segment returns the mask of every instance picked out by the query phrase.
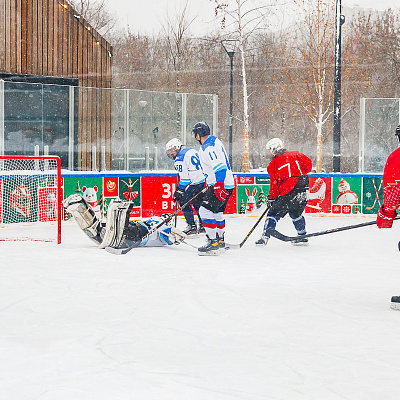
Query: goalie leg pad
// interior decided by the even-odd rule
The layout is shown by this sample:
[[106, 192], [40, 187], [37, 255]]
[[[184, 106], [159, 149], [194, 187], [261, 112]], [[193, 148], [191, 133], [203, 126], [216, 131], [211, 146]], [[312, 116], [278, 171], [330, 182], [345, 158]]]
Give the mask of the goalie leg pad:
[[100, 222], [96, 216], [94, 211], [85, 201], [79, 194], [73, 194], [66, 199], [62, 202], [65, 209], [70, 213], [71, 213], [78, 225], [85, 233], [89, 238], [97, 244], [100, 244], [102, 240], [100, 235], [102, 228]]
[[106, 229], [104, 234], [104, 238], [99, 247], [104, 248], [109, 247], [118, 248], [126, 235], [126, 231], [128, 227], [129, 223], [129, 217], [134, 203], [128, 202], [114, 201], [109, 207], [107, 212], [107, 216]]

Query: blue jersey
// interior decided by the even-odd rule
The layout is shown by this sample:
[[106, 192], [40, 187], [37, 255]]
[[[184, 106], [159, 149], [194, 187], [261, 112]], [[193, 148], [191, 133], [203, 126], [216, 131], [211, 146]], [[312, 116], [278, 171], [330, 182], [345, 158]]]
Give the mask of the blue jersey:
[[188, 147], [180, 150], [174, 161], [174, 166], [178, 173], [180, 178], [178, 188], [184, 189], [190, 184], [196, 185], [205, 182], [205, 177], [201, 165], [199, 155], [193, 148]]
[[[169, 235], [171, 232], [171, 228], [166, 224], [160, 227], [160, 228], [144, 238], [138, 247], [158, 247], [166, 245], [170, 245], [174, 244], [169, 240]], [[149, 231], [163, 221], [163, 219], [159, 217], [152, 217], [142, 221], [138, 221], [139, 224], [144, 227]]]
[[226, 189], [234, 189], [234, 179], [224, 147], [221, 141], [216, 136], [209, 136], [201, 146], [199, 153], [201, 163], [204, 173], [207, 177], [207, 185], [213, 185], [217, 182], [223, 182]]

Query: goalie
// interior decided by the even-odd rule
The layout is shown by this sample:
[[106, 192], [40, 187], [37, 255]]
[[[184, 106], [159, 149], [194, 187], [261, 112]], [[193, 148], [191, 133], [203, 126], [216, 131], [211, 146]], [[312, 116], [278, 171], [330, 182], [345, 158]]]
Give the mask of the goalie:
[[72, 214], [78, 225], [88, 237], [102, 249], [129, 249], [140, 246], [157, 247], [166, 245], [179, 244], [186, 239], [186, 234], [174, 227], [170, 227], [165, 223], [157, 229], [153, 229], [171, 215], [167, 214], [160, 217], [152, 217], [142, 221], [130, 221], [129, 217], [134, 203], [123, 201], [117, 199], [110, 203], [107, 213], [107, 220], [105, 223], [100, 221], [96, 216], [93, 210], [80, 194], [72, 194], [68, 198], [64, 199], [62, 203], [65, 210]]

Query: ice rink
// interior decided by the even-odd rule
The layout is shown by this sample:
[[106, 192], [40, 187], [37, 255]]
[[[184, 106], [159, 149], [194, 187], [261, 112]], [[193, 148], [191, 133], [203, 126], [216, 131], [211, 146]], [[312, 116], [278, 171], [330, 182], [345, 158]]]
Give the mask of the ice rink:
[[[389, 309], [391, 295], [400, 295], [400, 254], [396, 246], [400, 238], [400, 222], [395, 221], [392, 229], [380, 230], [372, 226], [311, 238], [309, 247], [298, 247], [272, 239], [266, 248], [256, 248], [254, 242], [261, 234], [261, 224], [241, 250], [230, 250], [218, 257], [199, 257], [195, 249], [187, 245], [134, 249], [128, 255], [116, 256], [96, 248], [71, 219], [63, 224], [63, 243], [1, 242], [0, 297], [0, 399], [6, 400], [262, 400], [395, 400], [400, 392], [400, 312]], [[366, 217], [319, 217], [306, 215], [308, 233], [371, 220]], [[240, 243], [258, 218], [251, 216], [227, 217], [226, 241]], [[287, 216], [277, 227], [282, 233], [295, 234], [290, 220]], [[189, 242], [200, 246], [206, 238], [202, 237]], [[179, 219], [178, 226], [183, 227], [183, 220]]]

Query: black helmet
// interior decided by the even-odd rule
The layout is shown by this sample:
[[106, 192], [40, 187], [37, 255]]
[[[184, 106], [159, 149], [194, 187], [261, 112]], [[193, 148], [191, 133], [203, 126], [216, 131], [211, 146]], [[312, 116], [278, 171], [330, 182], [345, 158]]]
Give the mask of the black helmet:
[[199, 134], [200, 137], [209, 136], [210, 134], [210, 129], [207, 123], [203, 121], [204, 122], [199, 122], [195, 124], [192, 130], [193, 133], [196, 137], [196, 134]]
[[398, 125], [395, 132], [395, 136], [397, 136], [397, 138], [400, 144], [400, 125]]

